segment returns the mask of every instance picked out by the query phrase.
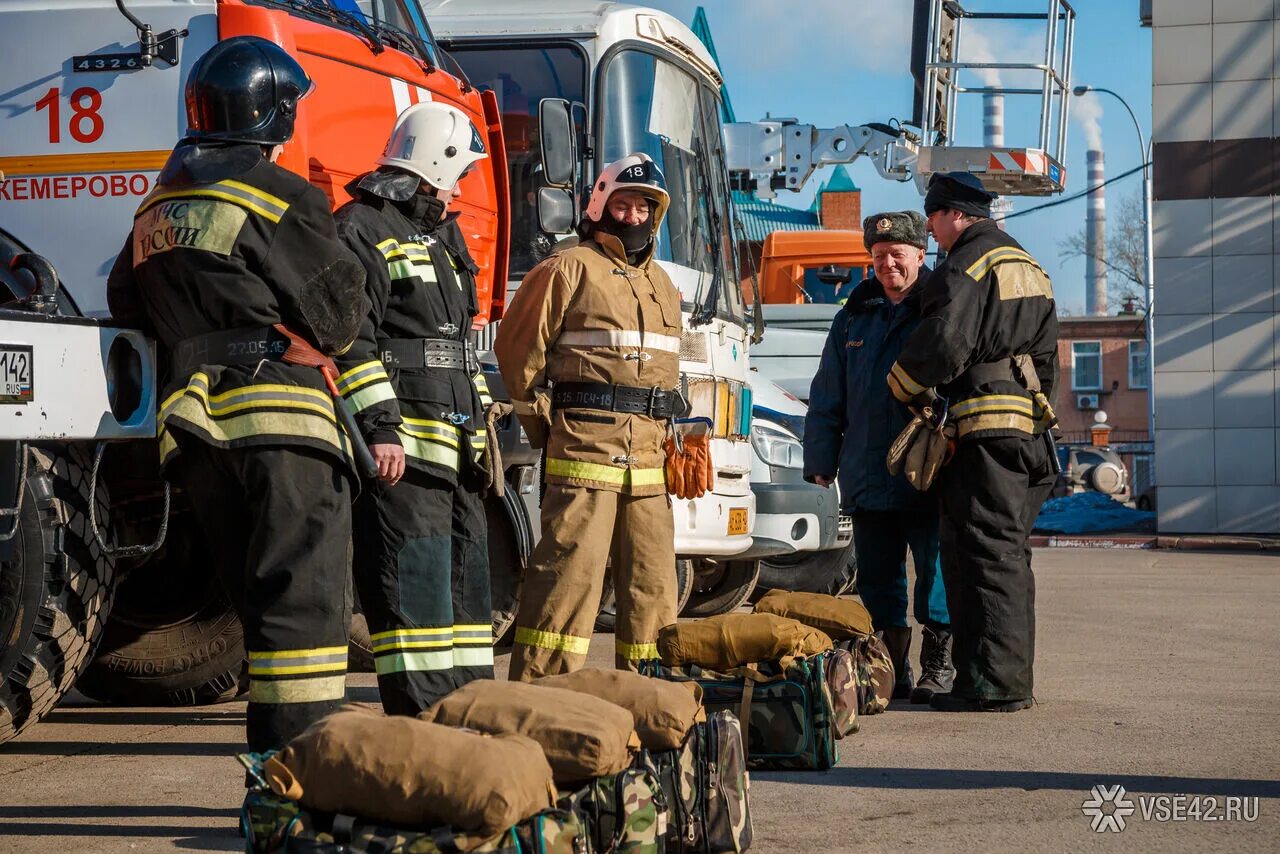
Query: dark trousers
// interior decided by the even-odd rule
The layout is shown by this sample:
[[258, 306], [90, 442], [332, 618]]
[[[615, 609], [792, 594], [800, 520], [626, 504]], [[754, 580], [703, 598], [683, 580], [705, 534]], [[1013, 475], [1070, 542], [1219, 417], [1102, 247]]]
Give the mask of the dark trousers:
[[439, 478], [411, 469], [395, 486], [368, 482], [354, 506], [353, 567], [357, 588], [370, 630], [381, 699], [387, 714], [415, 715], [457, 688], [477, 678], [493, 679], [493, 649], [487, 530], [479, 476], [468, 468], [457, 487]]
[[961, 442], [953, 459], [942, 470], [938, 491], [941, 507], [942, 569], [952, 621], [953, 660], [957, 673], [952, 693], [960, 698], [997, 700], [1027, 699], [1033, 697], [1033, 667], [1035, 644], [1035, 587], [1028, 536], [1036, 517], [1055, 480], [1044, 439], [998, 438]]
[[940, 567], [939, 523], [937, 511], [932, 506], [929, 510], [859, 511], [854, 513], [854, 547], [857, 567], [856, 576], [858, 594], [870, 613], [876, 630], [907, 626], [908, 596], [906, 553], [910, 549], [916, 574], [913, 596], [913, 612], [917, 623], [938, 630], [948, 630], [950, 619]]
[[196, 440], [181, 438], [181, 453], [174, 463], [175, 478], [192, 503], [209, 559], [221, 576], [242, 623], [249, 662], [248, 747], [256, 752], [278, 749], [312, 723], [339, 706], [345, 695], [350, 604], [347, 552], [351, 530], [349, 484], [334, 458], [322, 452], [296, 447], [220, 449]]

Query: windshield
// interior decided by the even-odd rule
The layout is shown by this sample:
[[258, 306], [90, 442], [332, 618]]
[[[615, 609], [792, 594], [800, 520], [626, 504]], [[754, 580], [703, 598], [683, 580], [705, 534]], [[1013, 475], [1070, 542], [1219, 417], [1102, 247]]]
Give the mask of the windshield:
[[268, 5], [284, 6], [301, 14], [318, 18], [336, 26], [345, 26], [359, 32], [362, 25], [373, 29], [378, 41], [386, 45], [420, 57], [432, 66], [440, 66], [439, 49], [422, 13], [418, 0], [250, 0]]
[[661, 229], [656, 257], [697, 273], [696, 284], [678, 280], [685, 299], [701, 309], [737, 320], [742, 317], [741, 293], [737, 281], [719, 117], [719, 100], [714, 90], [674, 64], [640, 50], [624, 50], [611, 59], [604, 71], [601, 100], [609, 109], [600, 109], [601, 145], [596, 161], [598, 167], [635, 152], [646, 152], [662, 167], [672, 202]]
[[581, 50], [571, 45], [506, 48], [454, 44], [449, 53], [464, 70], [474, 86], [494, 91], [497, 96], [503, 124], [511, 186], [511, 254], [509, 276], [519, 278], [550, 253], [558, 236], [544, 233], [537, 227], [536, 195], [541, 183], [538, 105], [543, 98], [560, 98], [573, 102], [585, 102], [586, 61]]

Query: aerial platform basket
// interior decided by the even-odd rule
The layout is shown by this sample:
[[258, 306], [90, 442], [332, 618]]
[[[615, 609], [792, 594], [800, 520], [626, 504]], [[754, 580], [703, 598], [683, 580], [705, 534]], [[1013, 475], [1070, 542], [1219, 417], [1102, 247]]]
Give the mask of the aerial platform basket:
[[[970, 171], [982, 180], [987, 189], [1003, 195], [1043, 196], [1061, 192], [1065, 186], [1065, 157], [1076, 12], [1068, 0], [1040, 0], [1042, 11], [970, 11], [955, 0], [915, 0], [915, 29], [913, 33], [912, 70], [916, 83], [913, 123], [923, 131], [925, 139], [920, 147], [914, 175], [922, 191], [933, 173], [951, 171]], [[955, 145], [958, 96], [967, 94], [1016, 95], [1038, 98], [1040, 110], [1034, 146], [1019, 147]], [[1034, 62], [960, 61], [964, 31], [987, 22], [1020, 23], [1043, 23], [1043, 53]], [[1009, 86], [1000, 80], [1008, 72], [1038, 79], [1039, 86]]]
[[938, 172], [963, 171], [970, 172], [979, 178], [987, 189], [1001, 195], [1030, 196], [1045, 196], [1061, 192], [1065, 185], [1065, 169], [1053, 156], [1040, 149], [975, 146], [930, 146], [920, 148], [915, 169], [925, 182], [929, 175]]

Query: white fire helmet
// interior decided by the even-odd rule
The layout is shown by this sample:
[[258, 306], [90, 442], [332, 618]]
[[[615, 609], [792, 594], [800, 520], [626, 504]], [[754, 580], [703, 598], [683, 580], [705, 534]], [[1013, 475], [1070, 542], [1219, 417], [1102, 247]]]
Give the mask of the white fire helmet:
[[408, 106], [398, 117], [383, 156], [376, 161], [379, 165], [397, 167], [417, 175], [433, 187], [442, 190], [452, 190], [470, 165], [488, 156], [480, 133], [464, 112], [453, 106], [433, 101]]
[[650, 217], [656, 234], [670, 203], [670, 198], [665, 186], [665, 180], [661, 170], [651, 157], [643, 153], [633, 153], [607, 165], [595, 183], [585, 216], [595, 222], [601, 222], [606, 214], [606, 203], [615, 192], [623, 191], [637, 192], [654, 202]]

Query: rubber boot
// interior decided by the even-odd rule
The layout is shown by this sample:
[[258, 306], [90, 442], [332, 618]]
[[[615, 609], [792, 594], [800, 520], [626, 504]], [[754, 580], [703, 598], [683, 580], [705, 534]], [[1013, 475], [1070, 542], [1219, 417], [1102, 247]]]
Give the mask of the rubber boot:
[[920, 656], [921, 676], [910, 696], [911, 704], [928, 704], [934, 694], [950, 693], [956, 672], [951, 661], [951, 635], [949, 631], [935, 630], [925, 625], [922, 630], [922, 644]]
[[910, 627], [888, 627], [883, 630], [882, 637], [894, 668], [895, 680], [892, 700], [909, 699], [913, 690], [914, 678], [909, 658], [909, 653], [912, 631]]

